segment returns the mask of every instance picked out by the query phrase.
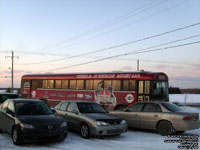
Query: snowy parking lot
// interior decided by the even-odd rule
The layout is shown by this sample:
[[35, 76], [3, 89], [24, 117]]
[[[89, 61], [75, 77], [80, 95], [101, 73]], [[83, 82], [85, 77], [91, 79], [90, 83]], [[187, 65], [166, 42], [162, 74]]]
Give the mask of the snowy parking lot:
[[[179, 145], [181, 144], [176, 142], [174, 143], [166, 143], [165, 140], [170, 140], [170, 139], [174, 140], [178, 138], [171, 138], [164, 136], [162, 136], [157, 133], [153, 131], [147, 131], [130, 129], [127, 133], [121, 134], [120, 136], [114, 137], [97, 138], [85, 139], [81, 138], [79, 134], [73, 132], [69, 132], [68, 136], [64, 141], [59, 143], [39, 144], [26, 144], [21, 146], [17, 146], [12, 143], [11, 137], [7, 134], [6, 133], [0, 134], [0, 150], [48, 150], [81, 150], [112, 150], [110, 149], [119, 150], [147, 150], [151, 149], [160, 150], [177, 150]], [[198, 130], [193, 130], [185, 132], [183, 135], [188, 136], [192, 135], [192, 137], [197, 137], [194, 135], [196, 135], [200, 136], [200, 129], [196, 129]], [[194, 108], [194, 110], [199, 112], [200, 114], [200, 109]], [[189, 110], [193, 110], [193, 108], [189, 108]]]
[[[27, 144], [19, 146], [14, 145], [10, 136], [6, 133], [0, 134], [0, 150], [55, 150], [112, 150], [150, 150], [148, 149], [157, 150], [178, 150], [180, 145], [178, 142], [166, 143], [165, 140], [173, 140], [180, 139], [180, 137], [171, 137], [171, 138], [164, 136], [162, 136], [157, 133], [153, 131], [146, 131], [131, 129], [126, 133], [119, 135], [121, 136], [113, 137], [97, 138], [85, 139], [81, 138], [79, 134], [73, 132], [69, 132], [68, 136], [64, 141], [59, 143], [39, 144]], [[193, 130], [185, 132], [182, 136], [191, 137], [190, 135], [192, 135], [192, 137], [198, 137], [194, 135], [196, 135], [200, 136], [200, 129], [196, 129], [198, 130]], [[193, 111], [198, 112], [200, 113], [200, 109], [196, 108], [188, 107], [184, 108], [189, 111]], [[175, 98], [178, 95], [174, 95]], [[197, 98], [200, 98], [200, 94], [199, 97]], [[189, 102], [189, 97], [188, 100]]]
[[[41, 144], [42, 145], [34, 144], [27, 144], [20, 146], [16, 146], [13, 144], [11, 139], [9, 135], [5, 133], [4, 134], [0, 134], [0, 150], [48, 150], [46, 149], [55, 150], [95, 150], [123, 150], [147, 150], [151, 149], [160, 150], [177, 150], [179, 145], [181, 144], [177, 143], [165, 143], [164, 141], [169, 139], [171, 139], [165, 136], [162, 136], [155, 132], [145, 131], [140, 131], [131, 129], [128, 132], [116, 137], [98, 138], [84, 139], [79, 136], [79, 134], [70, 132], [69, 133], [68, 137], [64, 141], [59, 143]], [[196, 130], [190, 131], [188, 131], [183, 134], [185, 135], [195, 135], [195, 134], [200, 136], [200, 129]]]

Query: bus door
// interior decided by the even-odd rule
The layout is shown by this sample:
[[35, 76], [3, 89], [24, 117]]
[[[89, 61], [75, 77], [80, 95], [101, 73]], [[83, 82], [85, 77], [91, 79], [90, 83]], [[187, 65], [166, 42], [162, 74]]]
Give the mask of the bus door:
[[31, 88], [30, 89], [31, 81], [31, 80], [24, 79], [26, 80], [22, 80], [21, 87], [22, 91], [21, 92], [21, 97], [24, 98], [30, 98]]
[[150, 81], [144, 80], [139, 80], [138, 83], [138, 101], [149, 101], [150, 99]]
[[30, 94], [30, 98], [34, 98], [32, 99], [36, 98], [36, 92], [38, 85], [38, 80], [31, 80], [31, 84], [30, 88], [31, 86]]

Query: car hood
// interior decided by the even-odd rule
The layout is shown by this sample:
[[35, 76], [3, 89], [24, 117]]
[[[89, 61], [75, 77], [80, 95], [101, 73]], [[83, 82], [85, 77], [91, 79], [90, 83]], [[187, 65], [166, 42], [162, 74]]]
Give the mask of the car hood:
[[64, 122], [64, 121], [61, 117], [53, 115], [33, 115], [35, 116], [27, 115], [19, 115], [21, 116], [17, 116], [17, 117], [21, 123], [27, 124], [31, 124], [36, 126], [51, 125], [57, 125], [55, 126], [62, 124], [60, 123]]
[[94, 120], [99, 121], [121, 121], [121, 119], [117, 117], [112, 116], [106, 113], [95, 113], [89, 114], [91, 113], [88, 113], [84, 114], [84, 115]]

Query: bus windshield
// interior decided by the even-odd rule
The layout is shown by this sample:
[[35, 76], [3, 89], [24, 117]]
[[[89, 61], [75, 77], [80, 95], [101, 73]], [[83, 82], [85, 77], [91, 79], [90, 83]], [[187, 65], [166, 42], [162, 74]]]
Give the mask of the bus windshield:
[[152, 98], [155, 100], [159, 100], [168, 99], [168, 82], [162, 81], [154, 81], [153, 83]]

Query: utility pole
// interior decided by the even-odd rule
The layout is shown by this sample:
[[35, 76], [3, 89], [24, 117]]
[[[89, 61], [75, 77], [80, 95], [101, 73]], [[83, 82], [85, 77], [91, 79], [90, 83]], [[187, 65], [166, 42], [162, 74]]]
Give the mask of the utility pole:
[[139, 71], [139, 58], [137, 61], [137, 71]]
[[12, 50], [12, 55], [10, 56], [6, 56], [6, 58], [9, 57], [12, 59], [11, 74], [11, 85], [12, 83], [11, 91], [13, 94], [14, 90], [14, 58], [20, 58], [17, 56], [18, 57], [14, 57], [14, 53]]

